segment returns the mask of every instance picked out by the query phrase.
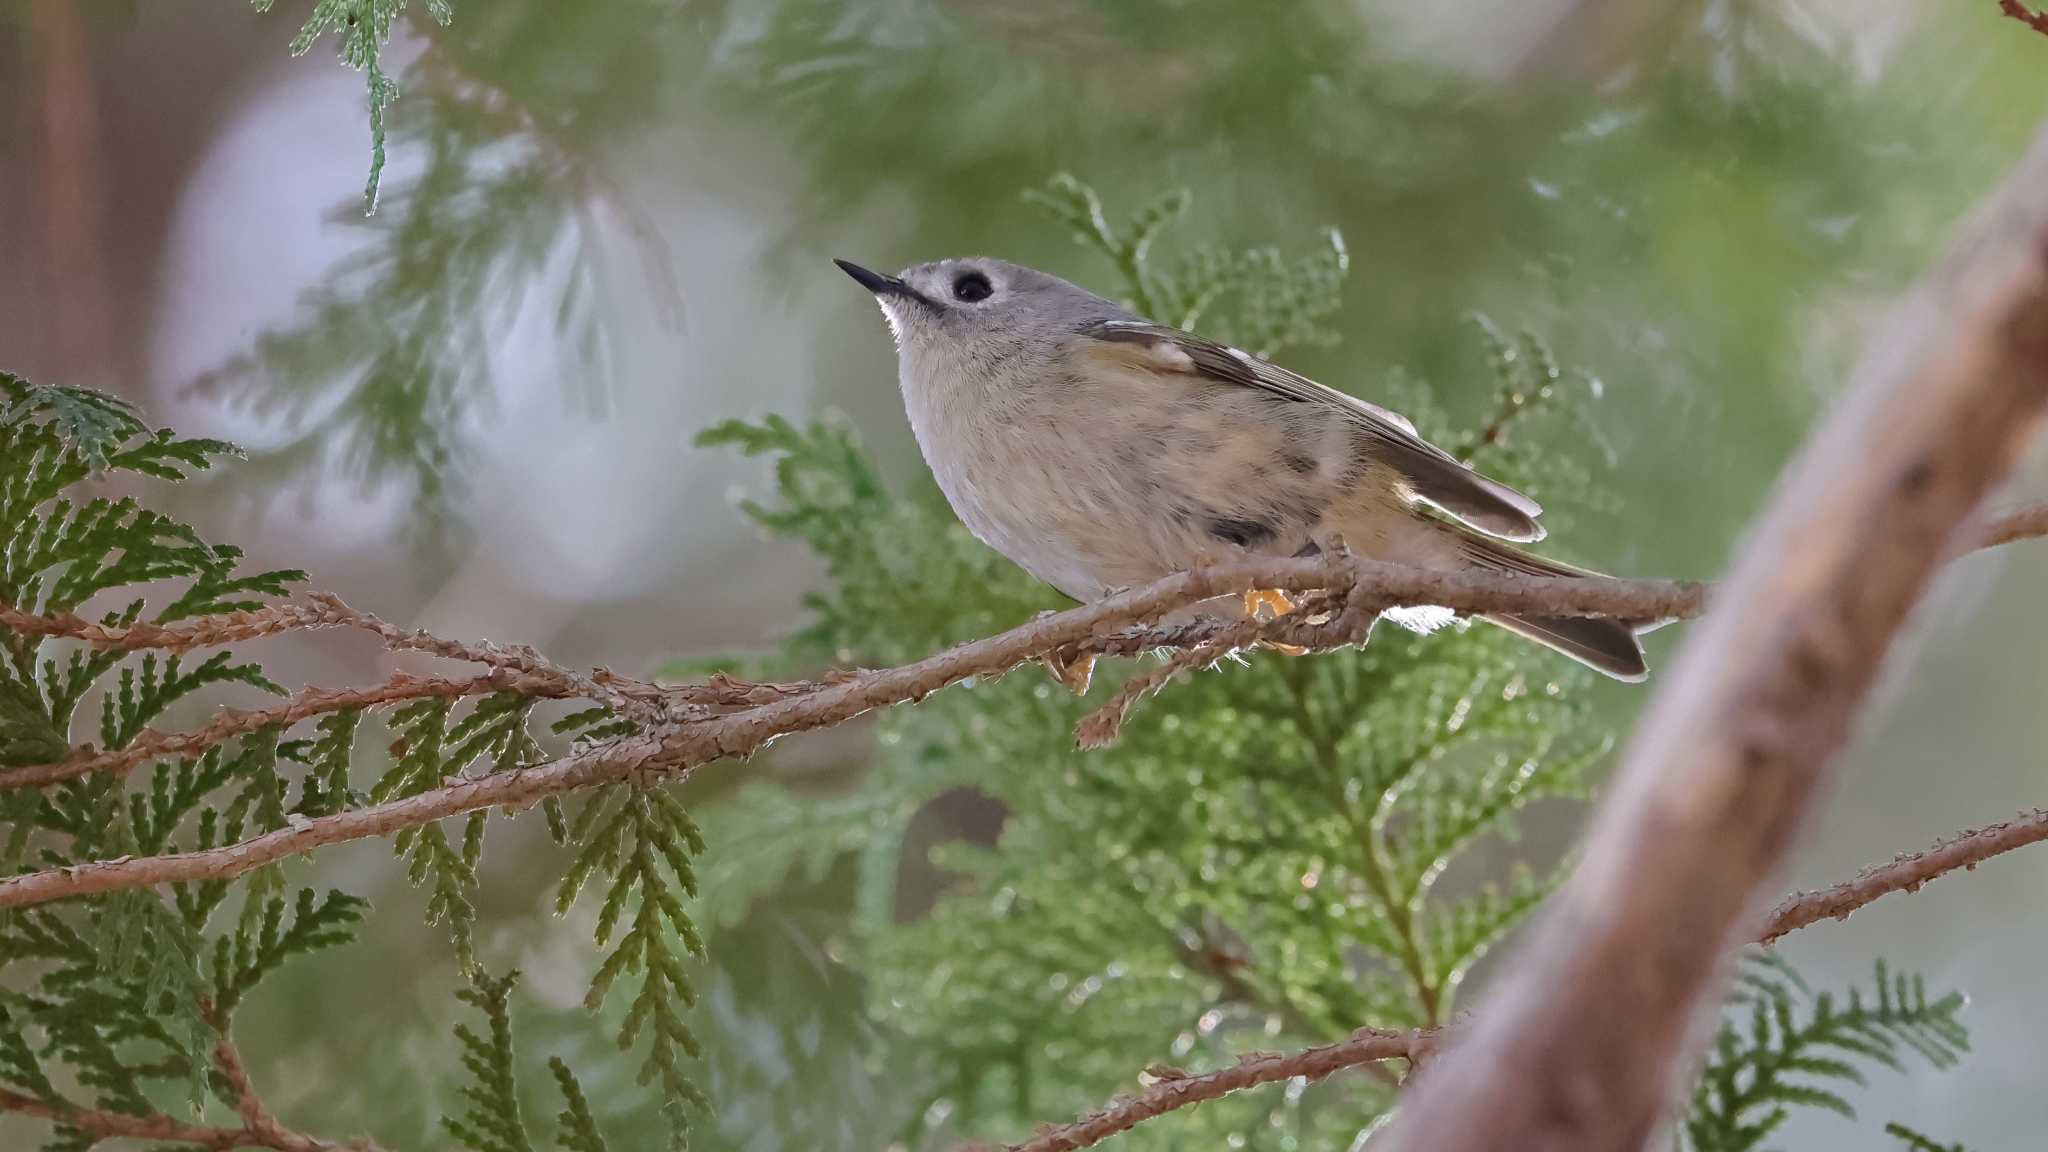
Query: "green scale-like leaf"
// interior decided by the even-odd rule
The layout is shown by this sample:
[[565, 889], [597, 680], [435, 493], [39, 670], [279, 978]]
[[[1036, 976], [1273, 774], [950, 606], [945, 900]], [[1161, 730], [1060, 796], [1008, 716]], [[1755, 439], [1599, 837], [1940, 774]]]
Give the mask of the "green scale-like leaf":
[[658, 786], [612, 785], [589, 800], [570, 833], [578, 852], [558, 891], [558, 910], [566, 912], [586, 885], [601, 872], [610, 876], [597, 917], [597, 945], [610, 949], [594, 977], [584, 1002], [591, 1011], [599, 1010], [620, 978], [638, 976], [639, 983], [619, 1027], [618, 1045], [628, 1051], [646, 1041], [638, 1080], [658, 1091], [673, 1146], [682, 1147], [688, 1127], [688, 1110], [705, 1106], [704, 1096], [682, 1071], [683, 1060], [698, 1056], [698, 1041], [681, 1016], [697, 997], [684, 967], [684, 956], [703, 956], [704, 944], [677, 891], [694, 896], [697, 886], [692, 858], [703, 851], [703, 837], [679, 800]]
[[[116, 893], [8, 914], [0, 923], [0, 958], [8, 1039], [0, 1048], [0, 1078], [61, 1108], [75, 1104], [140, 1115], [157, 1112], [170, 1091], [197, 1105], [208, 1096], [213, 1051], [239, 1001], [288, 957], [346, 941], [360, 919], [361, 900], [335, 892], [317, 905], [306, 891], [287, 922], [281, 871], [273, 865], [243, 877]], [[147, 428], [123, 401], [82, 390], [34, 385], [0, 372], [0, 600], [23, 611], [82, 612], [112, 626], [258, 608], [303, 576], [293, 571], [240, 572], [241, 552], [202, 540], [190, 527], [144, 506], [139, 498], [73, 500], [72, 486], [101, 475], [126, 473], [158, 481], [178, 480], [236, 450], [218, 441], [185, 439]], [[9, 862], [57, 868], [90, 860], [209, 847], [286, 825], [286, 781], [278, 768], [279, 733], [269, 729], [209, 749], [195, 758], [162, 760], [0, 795], [0, 821]], [[197, 655], [93, 650], [74, 641], [0, 630], [0, 765], [44, 764], [78, 753], [68, 739], [96, 688], [98, 748], [126, 748], [172, 712], [228, 685], [280, 693], [258, 665], [219, 651]], [[241, 916], [216, 930], [212, 914], [239, 895]], [[59, 1123], [53, 1147], [90, 1142]]]
[[1919, 976], [1893, 976], [1881, 960], [1874, 966], [1875, 1003], [1859, 988], [1850, 988], [1845, 1005], [1828, 992], [1814, 993], [1781, 957], [1767, 952], [1750, 955], [1683, 1124], [1684, 1137], [1694, 1152], [1745, 1152], [1760, 1148], [1796, 1108], [1819, 1108], [1852, 1119], [1856, 1112], [1839, 1088], [1863, 1084], [1869, 1064], [1904, 1072], [1907, 1058], [1915, 1055], [1937, 1069], [1951, 1068], [1968, 1048], [1968, 1033], [1958, 1017], [1966, 1001], [1957, 992], [1930, 999]]
[[[343, 66], [367, 73], [372, 157], [364, 194], [366, 212], [375, 210], [386, 154], [386, 110], [399, 94], [396, 85], [381, 68], [381, 51], [389, 40], [393, 23], [408, 7], [408, 0], [318, 0], [289, 47], [294, 57], [308, 52], [321, 37], [331, 31], [337, 36], [337, 55]], [[425, 6], [432, 18], [445, 26], [453, 16], [450, 0], [428, 0]], [[257, 11], [267, 11], [274, 0], [252, 0]]]

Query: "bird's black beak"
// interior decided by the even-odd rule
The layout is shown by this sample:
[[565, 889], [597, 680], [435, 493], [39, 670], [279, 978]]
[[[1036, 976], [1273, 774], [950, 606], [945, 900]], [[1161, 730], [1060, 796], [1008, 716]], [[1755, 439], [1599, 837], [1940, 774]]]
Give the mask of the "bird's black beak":
[[834, 263], [858, 283], [876, 295], [895, 295], [926, 303], [924, 297], [907, 283], [899, 278], [878, 273], [846, 260], [835, 258]]

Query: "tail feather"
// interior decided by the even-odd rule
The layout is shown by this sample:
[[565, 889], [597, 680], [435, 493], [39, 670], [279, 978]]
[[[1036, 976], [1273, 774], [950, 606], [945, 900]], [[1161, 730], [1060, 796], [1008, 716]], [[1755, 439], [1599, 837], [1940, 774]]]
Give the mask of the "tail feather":
[[[1592, 617], [1553, 617], [1500, 614], [1489, 614], [1483, 619], [1554, 650], [1619, 681], [1638, 682], [1647, 678], [1648, 670], [1637, 634], [1655, 627], [1664, 621], [1625, 621]], [[1462, 559], [1479, 568], [1547, 577], [1596, 577], [1601, 574], [1534, 555], [1512, 545], [1455, 527]]]
[[1643, 652], [1633, 630], [1623, 622], [1596, 618], [1532, 617], [1499, 614], [1482, 617], [1516, 634], [1544, 645], [1614, 679], [1626, 682], [1640, 682], [1647, 679], [1648, 671]]

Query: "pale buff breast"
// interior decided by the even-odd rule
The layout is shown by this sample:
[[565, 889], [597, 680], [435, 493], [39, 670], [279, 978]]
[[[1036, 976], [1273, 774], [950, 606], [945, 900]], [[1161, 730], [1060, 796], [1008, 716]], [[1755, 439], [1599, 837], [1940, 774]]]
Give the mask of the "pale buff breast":
[[1358, 451], [1344, 419], [1332, 410], [1199, 379], [1179, 378], [1099, 359], [1039, 377], [1039, 385], [981, 397], [973, 412], [934, 407], [936, 426], [918, 430], [928, 461], [962, 522], [982, 540], [1069, 596], [1087, 600], [1203, 563], [1249, 554], [1294, 555], [1335, 529], [1356, 549], [1375, 552], [1412, 528], [1413, 515], [1384, 470], [1375, 469]]

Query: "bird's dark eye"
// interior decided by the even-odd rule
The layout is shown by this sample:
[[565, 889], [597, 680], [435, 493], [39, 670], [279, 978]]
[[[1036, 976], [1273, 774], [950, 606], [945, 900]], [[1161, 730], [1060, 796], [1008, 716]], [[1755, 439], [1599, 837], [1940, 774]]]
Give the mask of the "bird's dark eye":
[[973, 271], [960, 274], [953, 282], [953, 293], [957, 300], [970, 303], [984, 300], [992, 295], [993, 289], [990, 281], [983, 273]]

